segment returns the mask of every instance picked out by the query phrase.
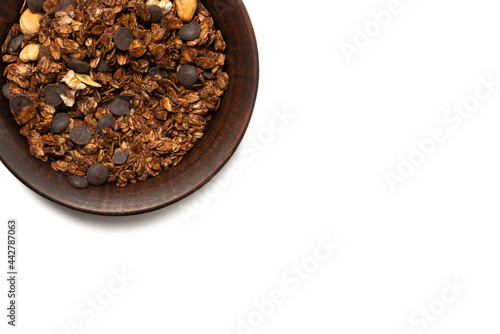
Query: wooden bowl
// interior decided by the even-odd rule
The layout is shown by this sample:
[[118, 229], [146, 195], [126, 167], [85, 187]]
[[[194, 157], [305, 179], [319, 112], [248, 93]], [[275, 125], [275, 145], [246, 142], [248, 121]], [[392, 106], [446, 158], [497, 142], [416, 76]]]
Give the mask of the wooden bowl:
[[[227, 44], [225, 71], [230, 75], [230, 83], [227, 91], [223, 97], [220, 109], [216, 112], [203, 137], [178, 165], [156, 177], [121, 188], [111, 184], [99, 187], [91, 187], [82, 190], [73, 188], [67, 181], [67, 176], [52, 169], [49, 163], [44, 163], [29, 155], [27, 141], [19, 132], [20, 127], [16, 124], [11, 114], [8, 101], [4, 98], [0, 97], [0, 158], [5, 165], [18, 179], [35, 192], [57, 203], [73, 209], [94, 214], [107, 215], [129, 215], [143, 213], [167, 206], [186, 197], [207, 183], [224, 165], [231, 157], [242, 139], [250, 120], [255, 103], [258, 86], [259, 69], [257, 44], [250, 18], [241, 0], [220, 0], [214, 1], [200, 0], [213, 16], [217, 28], [221, 30]], [[4, 41], [11, 26], [17, 21], [23, 0], [1, 0], [0, 5], [0, 44]], [[3, 75], [5, 64], [0, 61], [0, 69]], [[6, 80], [2, 77], [2, 87]]]

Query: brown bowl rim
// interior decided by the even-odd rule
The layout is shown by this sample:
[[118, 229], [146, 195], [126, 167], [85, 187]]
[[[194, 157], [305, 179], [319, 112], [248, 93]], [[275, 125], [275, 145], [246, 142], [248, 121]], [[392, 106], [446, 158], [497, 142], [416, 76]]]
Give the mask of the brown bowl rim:
[[[187, 197], [197, 191], [211, 180], [227, 163], [234, 154], [240, 144], [249, 125], [255, 105], [259, 86], [260, 70], [258, 46], [252, 22], [244, 4], [241, 0], [235, 0], [243, 15], [243, 18], [248, 29], [250, 41], [254, 57], [254, 74], [253, 91], [251, 97], [251, 102], [245, 105], [246, 110], [245, 114], [247, 117], [244, 125], [240, 128], [241, 132], [231, 149], [226, 152], [226, 156], [222, 159], [212, 171], [209, 176], [202, 181], [191, 187], [187, 190], [177, 195], [162, 203], [123, 211], [115, 210], [105, 211], [75, 204], [61, 200], [51, 195], [50, 187], [36, 187], [25, 179], [12, 165], [9, 159], [5, 158], [2, 147], [0, 147], [0, 160], [9, 171], [20, 181], [27, 187], [36, 193], [53, 202], [68, 208], [82, 212], [96, 215], [107, 216], [126, 216], [142, 214], [161, 209], [173, 204]], [[54, 173], [61, 174], [63, 173], [53, 171]], [[203, 3], [207, 0], [201, 0]]]

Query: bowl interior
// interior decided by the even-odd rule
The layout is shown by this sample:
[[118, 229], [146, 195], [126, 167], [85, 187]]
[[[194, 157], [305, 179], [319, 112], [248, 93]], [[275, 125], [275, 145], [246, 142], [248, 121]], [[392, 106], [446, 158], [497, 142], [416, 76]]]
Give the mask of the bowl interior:
[[[242, 138], [250, 120], [256, 98], [258, 83], [258, 57], [257, 46], [251, 22], [242, 1], [228, 0], [208, 1], [201, 1], [213, 16], [217, 28], [221, 30], [227, 45], [225, 71], [229, 74], [230, 82], [228, 89], [222, 99], [220, 108], [214, 115], [203, 137], [177, 166], [151, 179], [121, 188], [110, 184], [100, 187], [91, 187], [81, 190], [72, 187], [63, 173], [53, 171], [49, 163], [43, 163], [29, 154], [26, 139], [20, 135], [18, 126], [11, 115], [8, 101], [0, 96], [0, 159], [13, 174], [27, 186], [41, 195], [59, 204], [78, 210], [90, 213], [106, 215], [129, 215], [151, 211], [171, 204], [187, 196], [201, 187], [217, 173], [229, 159], [236, 149]], [[1, 0], [0, 5], [0, 42], [3, 43], [11, 26], [17, 21], [23, 0]], [[3, 75], [5, 64], [0, 61], [0, 69]], [[2, 87], [5, 81], [2, 75]]]

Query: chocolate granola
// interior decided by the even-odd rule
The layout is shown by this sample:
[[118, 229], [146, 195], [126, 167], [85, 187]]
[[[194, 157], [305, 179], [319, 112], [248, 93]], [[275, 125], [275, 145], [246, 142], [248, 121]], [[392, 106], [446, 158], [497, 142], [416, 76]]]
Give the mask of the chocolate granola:
[[113, 183], [120, 187], [156, 176], [162, 171], [174, 167], [202, 136], [229, 83], [229, 77], [223, 70], [226, 44], [207, 9], [196, 0], [109, 0], [26, 0], [19, 22], [13, 25], [2, 48], [3, 60], [7, 65], [4, 72], [6, 82], [1, 93], [10, 100], [12, 116], [20, 126], [20, 133], [27, 138], [30, 153], [38, 159], [50, 163], [53, 169], [67, 174], [71, 185], [77, 188], [108, 183]]

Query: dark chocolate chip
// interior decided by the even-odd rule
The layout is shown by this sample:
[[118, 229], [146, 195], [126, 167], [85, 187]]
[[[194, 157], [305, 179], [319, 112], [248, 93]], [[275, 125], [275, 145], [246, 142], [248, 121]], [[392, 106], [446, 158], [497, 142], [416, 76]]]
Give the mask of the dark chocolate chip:
[[55, 107], [59, 105], [63, 102], [60, 96], [59, 91], [59, 85], [57, 84], [48, 84], [44, 89], [45, 96], [45, 100], [46, 104], [50, 105]]
[[10, 83], [7, 83], [3, 86], [2, 91], [2, 92], [5, 98], [9, 100], [10, 98]]
[[46, 0], [27, 0], [27, 4], [29, 8], [32, 12], [41, 12], [43, 9], [43, 5], [45, 1]]
[[206, 79], [211, 80], [213, 79], [212, 73], [210, 71], [207, 71], [203, 72], [203, 75]]
[[62, 0], [58, 5], [56, 8], [56, 12], [62, 10], [68, 9], [71, 5], [73, 8], [73, 10], [75, 10], [77, 9], [77, 5], [75, 1], [73, 0]]
[[61, 94], [66, 95], [70, 93], [71, 92], [71, 88], [64, 83], [60, 83], [58, 86], [58, 92], [61, 96]]
[[128, 50], [134, 39], [134, 37], [133, 32], [129, 29], [125, 27], [121, 27], [115, 32], [114, 37], [114, 42], [119, 50], [126, 51]]
[[198, 71], [196, 67], [192, 65], [182, 65], [178, 71], [177, 74], [179, 84], [184, 85], [182, 86], [190, 87], [197, 83], [198, 77]]
[[112, 128], [114, 124], [114, 120], [113, 116], [109, 115], [104, 115], [98, 120], [96, 132], [98, 134], [102, 134], [102, 130], [106, 128], [111, 127]]
[[112, 71], [112, 67], [110, 67], [104, 59], [101, 59], [96, 68], [96, 71], [99, 72], [108, 72]]
[[8, 51], [10, 53], [19, 53], [21, 50], [21, 46], [24, 41], [24, 35], [21, 34], [13, 38], [12, 39], [10, 43], [9, 42]]
[[149, 22], [152, 23], [156, 23], [160, 22], [163, 16], [163, 11], [159, 6], [155, 5], [149, 5], [150, 13], [151, 14]]
[[76, 60], [72, 60], [68, 62], [68, 67], [78, 73], [87, 73], [89, 72], [91, 68], [90, 64], [84, 61]]
[[124, 164], [127, 160], [129, 155], [129, 151], [123, 151], [121, 152], [115, 152], [113, 156], [112, 155], [112, 160], [116, 165], [120, 165]]
[[151, 67], [148, 71], [148, 75], [154, 77], [157, 75], [158, 75], [163, 79], [168, 79], [168, 74], [165, 70], [158, 67]]
[[24, 94], [17, 94], [10, 99], [10, 107], [14, 112], [17, 116], [21, 112], [23, 108], [27, 107], [32, 105], [32, 101], [30, 97]]
[[84, 145], [88, 143], [91, 139], [91, 134], [87, 128], [83, 125], [77, 125], [71, 129], [69, 134], [71, 139], [75, 144], [80, 145]]
[[178, 34], [183, 40], [188, 41], [192, 41], [196, 39], [200, 36], [202, 30], [201, 27], [198, 22], [194, 21], [189, 22], [191, 23], [184, 24], [180, 30], [179, 30]]
[[52, 120], [51, 131], [54, 133], [58, 133], [62, 132], [67, 129], [70, 123], [70, 117], [65, 113], [58, 113], [56, 114], [55, 114]]
[[109, 172], [106, 166], [100, 163], [96, 163], [89, 168], [86, 175], [88, 181], [91, 185], [98, 186], [105, 184], [109, 175]]
[[118, 95], [115, 95], [114, 99], [108, 103], [108, 107], [109, 107], [111, 113], [118, 116], [122, 116], [124, 115], [129, 116], [130, 114], [130, 102], [127, 100], [122, 98]]
[[89, 185], [89, 183], [86, 176], [82, 176], [70, 175], [68, 178], [69, 183], [74, 187], [80, 189], [84, 189], [88, 187]]

